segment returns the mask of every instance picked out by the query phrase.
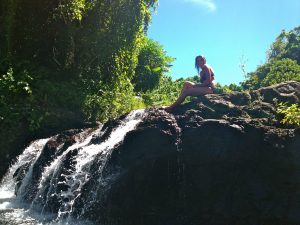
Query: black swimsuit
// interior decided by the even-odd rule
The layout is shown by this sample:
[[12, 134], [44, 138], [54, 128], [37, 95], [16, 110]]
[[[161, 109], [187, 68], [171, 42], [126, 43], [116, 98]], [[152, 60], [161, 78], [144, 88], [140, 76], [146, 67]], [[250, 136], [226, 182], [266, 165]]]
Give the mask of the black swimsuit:
[[[207, 78], [207, 74], [203, 72], [201, 76], [201, 72], [200, 75], [200, 82], [203, 83]], [[212, 87], [210, 88], [214, 89], [214, 85], [211, 81], [210, 83], [205, 86], [208, 87]], [[214, 78], [214, 73], [210, 68], [212, 78]]]

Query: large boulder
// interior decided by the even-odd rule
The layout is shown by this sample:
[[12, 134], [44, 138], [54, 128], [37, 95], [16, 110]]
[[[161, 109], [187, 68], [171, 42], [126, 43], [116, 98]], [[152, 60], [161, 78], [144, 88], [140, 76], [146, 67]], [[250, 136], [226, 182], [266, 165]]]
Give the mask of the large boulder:
[[[161, 109], [155, 108], [147, 109], [145, 116], [135, 129], [128, 132], [121, 143], [115, 146], [104, 162], [101, 154], [96, 157], [90, 167], [89, 179], [83, 186], [72, 208], [73, 216], [90, 220], [103, 225], [162, 225], [237, 224], [241, 225], [245, 224], [300, 224], [300, 128], [293, 126], [286, 127], [279, 123], [275, 103], [279, 101], [300, 102], [300, 82], [287, 82], [277, 85], [264, 88], [248, 93], [235, 92], [221, 95], [213, 94], [199, 97], [169, 113]], [[45, 147], [34, 168], [48, 164], [56, 154], [62, 154], [72, 142], [72, 133], [64, 133]], [[122, 124], [122, 118], [104, 125], [98, 135], [91, 139], [91, 144], [96, 146], [107, 140], [118, 124]], [[74, 159], [78, 151], [74, 149], [61, 170], [72, 170]], [[48, 201], [48, 208], [55, 211], [57, 201]], [[58, 146], [62, 146], [59, 153], [52, 152]], [[61, 144], [63, 140], [67, 141], [65, 145]], [[32, 171], [38, 177], [39, 173]]]
[[[104, 189], [98, 189], [97, 199], [83, 216], [103, 224], [145, 224], [150, 225], [215, 224], [300, 224], [300, 218], [300, 131], [297, 127], [285, 127], [279, 123], [275, 105], [279, 101], [287, 101], [294, 104], [300, 99], [300, 82], [288, 82], [247, 93], [234, 92], [230, 94], [217, 95], [213, 94], [200, 97], [187, 104], [180, 106], [171, 114], [159, 109], [149, 109], [147, 117], [135, 130], [127, 134], [122, 144], [115, 148], [102, 174], [93, 173], [96, 181], [100, 175], [104, 180], [113, 177], [112, 181]], [[89, 190], [93, 189], [92, 180], [86, 184], [86, 189], [82, 196], [82, 200], [78, 205], [78, 210], [89, 198]]]

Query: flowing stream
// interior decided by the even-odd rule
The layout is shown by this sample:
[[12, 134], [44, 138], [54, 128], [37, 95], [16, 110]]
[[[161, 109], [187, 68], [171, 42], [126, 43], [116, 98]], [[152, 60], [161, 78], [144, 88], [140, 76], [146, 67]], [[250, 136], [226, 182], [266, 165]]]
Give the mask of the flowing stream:
[[[106, 132], [100, 127], [94, 131], [86, 130], [76, 135], [74, 143], [65, 150], [58, 154], [55, 154], [52, 160], [43, 167], [40, 172], [41, 175], [38, 181], [34, 181], [36, 165], [39, 160], [47, 143], [56, 138], [58, 136], [33, 141], [14, 162], [7, 173], [2, 180], [0, 186], [0, 224], [14, 225], [37, 224], [75, 224], [73, 225], [94, 224], [81, 217], [86, 211], [97, 199], [95, 194], [98, 188], [104, 187], [109, 180], [98, 178], [94, 187], [94, 192], [87, 193], [89, 201], [85, 203], [80, 212], [74, 217], [74, 208], [83, 193], [83, 187], [91, 178], [91, 168], [96, 160], [97, 162], [97, 173], [101, 174], [104, 167], [115, 146], [122, 142], [127, 133], [135, 129], [145, 116], [145, 110], [135, 110], [126, 116], [117, 126], [113, 128], [108, 137], [99, 143], [94, 143], [92, 140], [96, 137], [100, 137]], [[25, 172], [21, 177], [21, 183], [16, 178], [16, 174], [18, 174], [20, 169]], [[59, 153], [63, 146], [58, 146], [56, 150]], [[70, 166], [66, 168], [66, 160]]]

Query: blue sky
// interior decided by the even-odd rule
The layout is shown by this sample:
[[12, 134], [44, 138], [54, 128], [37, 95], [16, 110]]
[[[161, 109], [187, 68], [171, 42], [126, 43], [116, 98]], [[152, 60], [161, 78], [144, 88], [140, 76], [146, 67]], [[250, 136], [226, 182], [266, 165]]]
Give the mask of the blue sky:
[[239, 64], [244, 62], [246, 66], [246, 72], [251, 72], [256, 70], [257, 66], [265, 62], [266, 58], [266, 53], [270, 46], [283, 29], [288, 31], [300, 25], [300, 0], [203, 0], [159, 0], [159, 4], [155, 12], [152, 16], [152, 22], [148, 31], [148, 37], [162, 44], [168, 55], [176, 58], [172, 68], [170, 74], [173, 79], [197, 75], [194, 65], [194, 60], [195, 56], [200, 54], [206, 56], [208, 64], [212, 66], [216, 75], [216, 81], [223, 85], [233, 83], [238, 84], [245, 79]]

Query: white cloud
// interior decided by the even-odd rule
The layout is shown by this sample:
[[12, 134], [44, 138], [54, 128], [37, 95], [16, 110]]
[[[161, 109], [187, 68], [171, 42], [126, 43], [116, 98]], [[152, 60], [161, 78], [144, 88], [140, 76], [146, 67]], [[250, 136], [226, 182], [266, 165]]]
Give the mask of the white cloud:
[[189, 2], [194, 3], [206, 8], [207, 9], [212, 12], [216, 10], [216, 5], [214, 1], [215, 0], [184, 0], [185, 2]]

